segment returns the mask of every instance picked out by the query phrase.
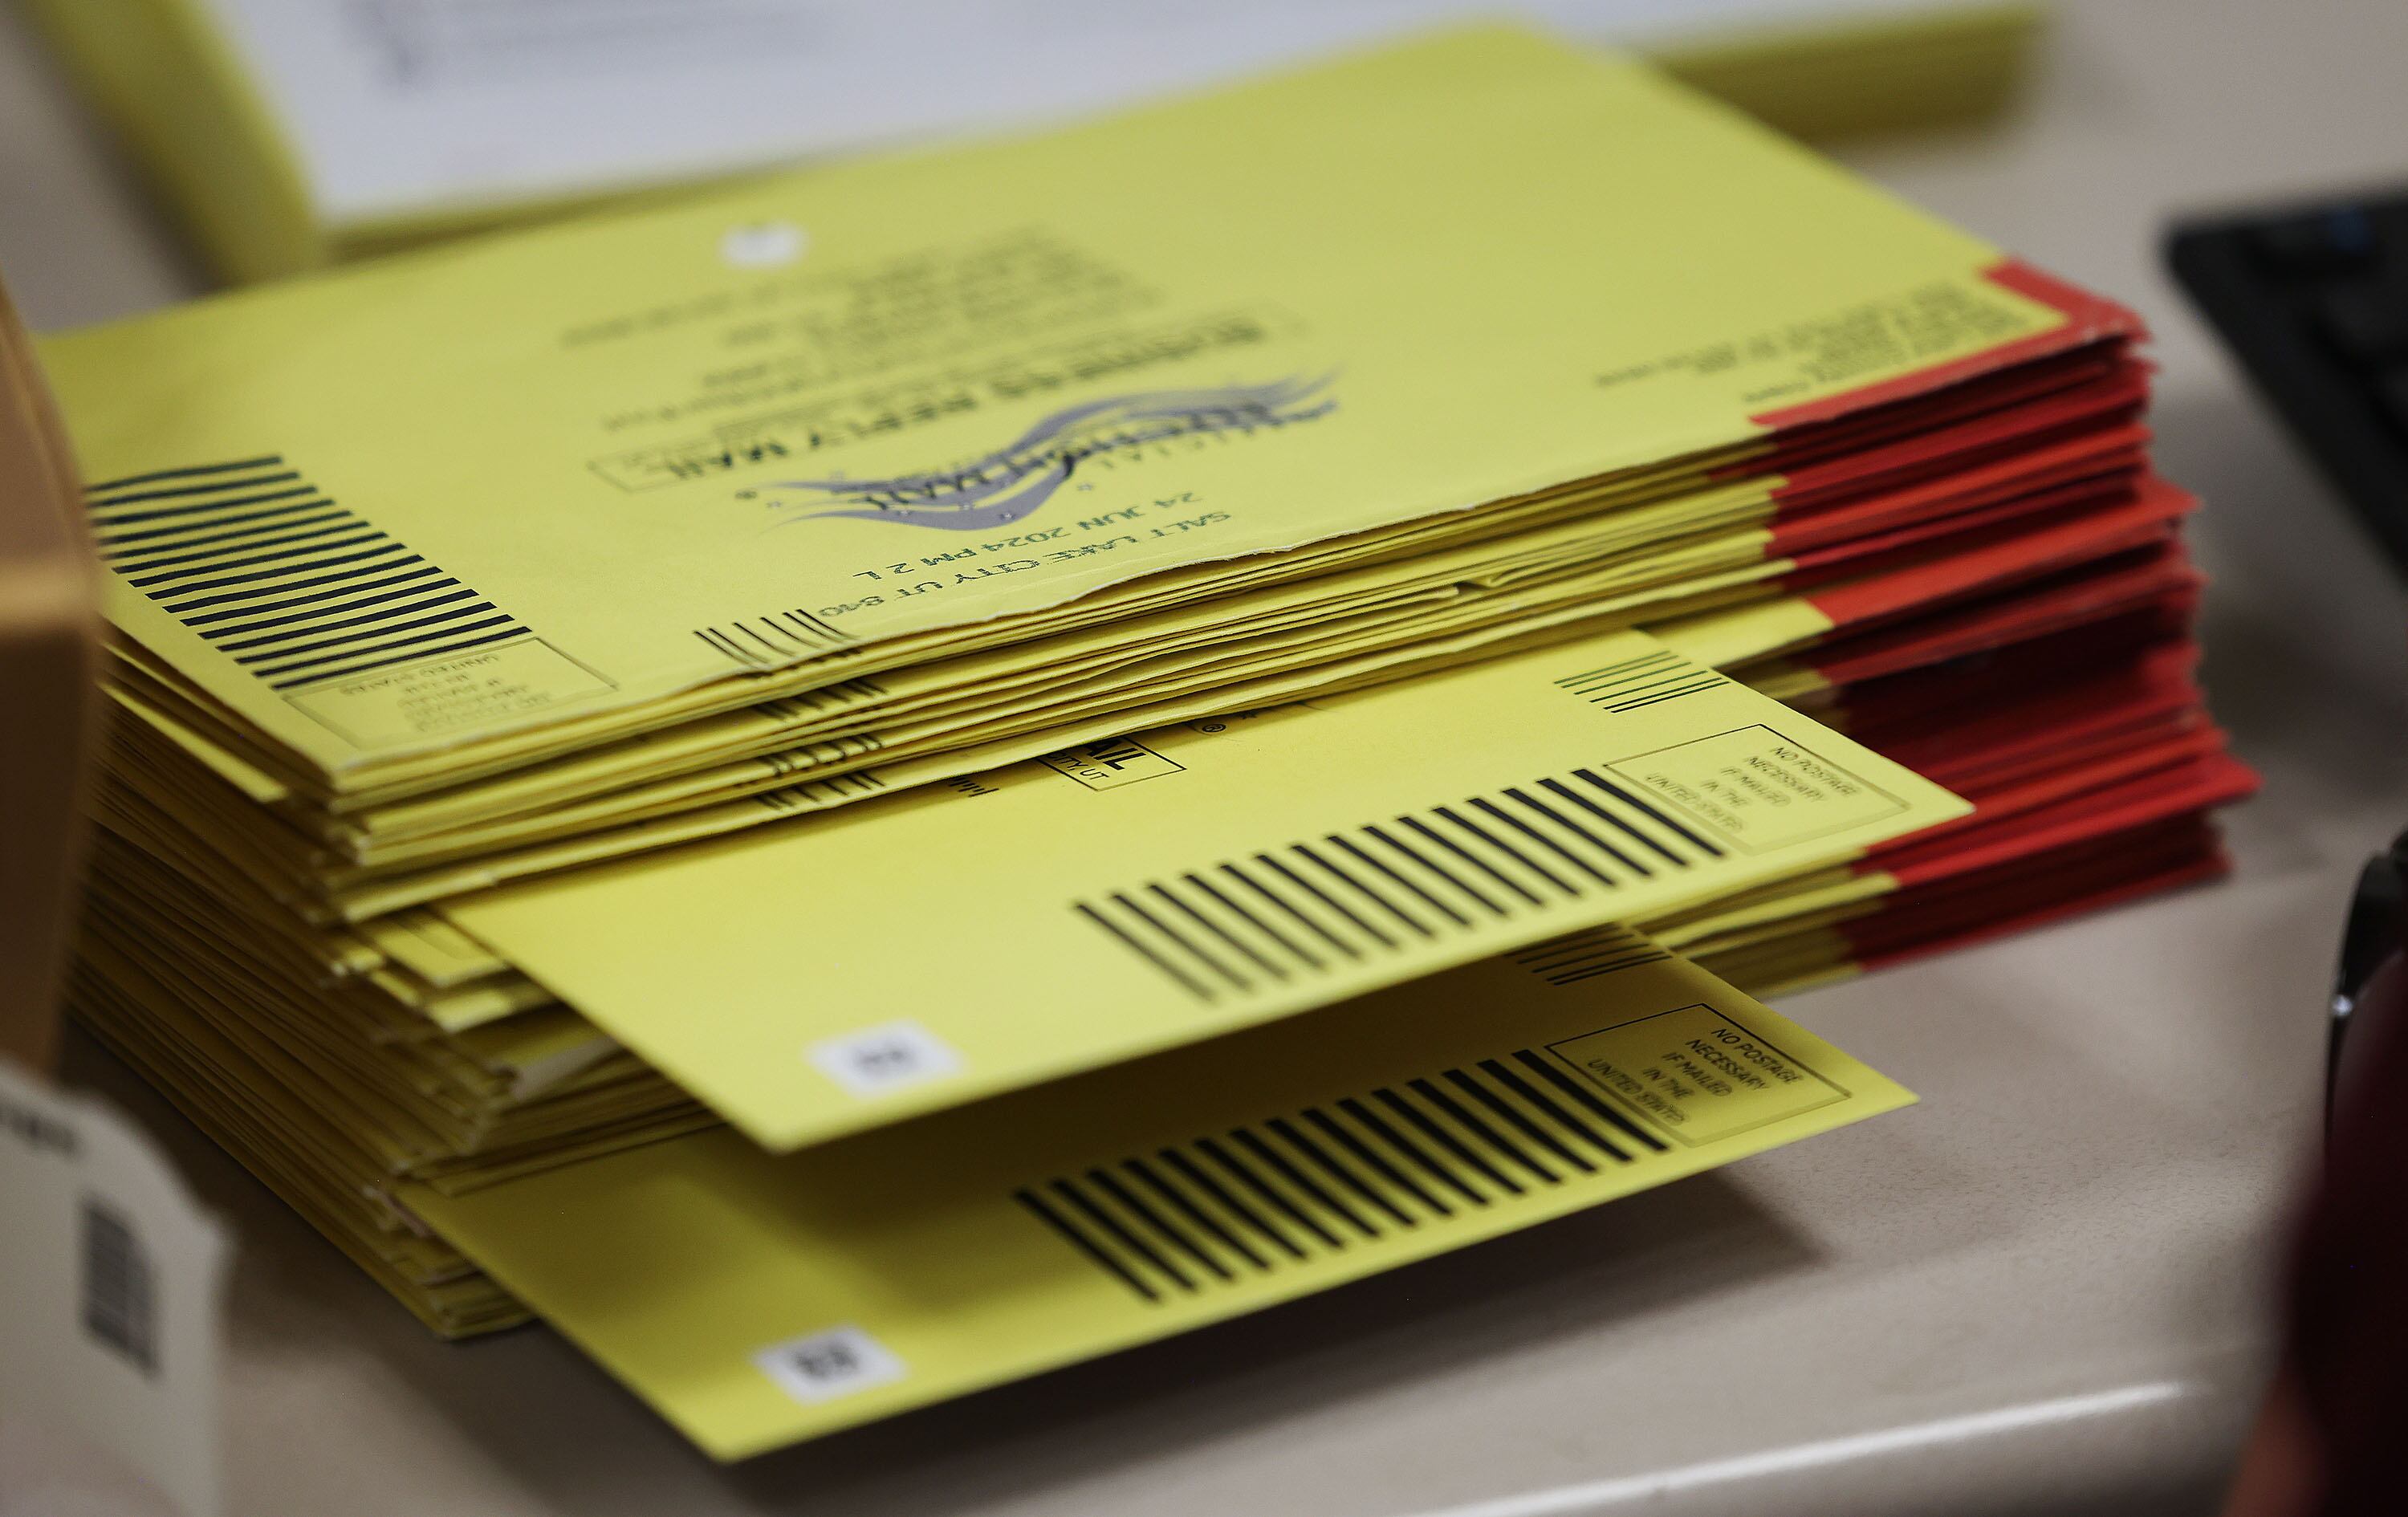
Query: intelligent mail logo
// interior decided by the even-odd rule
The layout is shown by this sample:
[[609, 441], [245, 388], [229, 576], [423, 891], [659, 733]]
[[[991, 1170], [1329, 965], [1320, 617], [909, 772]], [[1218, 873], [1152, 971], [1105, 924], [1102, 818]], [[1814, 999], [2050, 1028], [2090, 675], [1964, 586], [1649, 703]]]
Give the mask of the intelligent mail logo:
[[1108, 397], [1056, 410], [1005, 447], [950, 468], [881, 479], [828, 479], [774, 480], [754, 491], [781, 515], [890, 522], [953, 531], [989, 531], [1019, 522], [1045, 504], [1090, 461], [1137, 452], [1182, 439], [1243, 436], [1311, 422], [1336, 410], [1337, 401], [1326, 394], [1334, 375], [1312, 379], [1291, 378], [1262, 384], [1131, 394]]

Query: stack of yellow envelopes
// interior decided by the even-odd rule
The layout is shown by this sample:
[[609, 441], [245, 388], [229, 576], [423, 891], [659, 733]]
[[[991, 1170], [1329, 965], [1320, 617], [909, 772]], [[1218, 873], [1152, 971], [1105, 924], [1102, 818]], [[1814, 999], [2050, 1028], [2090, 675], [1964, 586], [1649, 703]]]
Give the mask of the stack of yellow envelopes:
[[1481, 29], [1045, 136], [871, 162], [209, 301], [49, 344], [108, 566], [116, 721], [78, 1002], [91, 1023], [434, 1326], [462, 1334], [545, 1314], [717, 1453], [742, 1453], [1226, 1315], [1873, 1112], [1902, 1095], [1660, 945], [1760, 986], [1800, 982], [2215, 869], [2206, 811], [2245, 791], [2189, 683], [2183, 494], [2148, 474], [2133, 319], [1905, 206], [1641, 66]]

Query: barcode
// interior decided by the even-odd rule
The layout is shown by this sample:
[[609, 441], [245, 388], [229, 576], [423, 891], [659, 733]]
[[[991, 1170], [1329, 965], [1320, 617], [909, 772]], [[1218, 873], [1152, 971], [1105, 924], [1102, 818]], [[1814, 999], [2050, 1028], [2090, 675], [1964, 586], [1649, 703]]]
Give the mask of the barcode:
[[798, 608], [695, 629], [693, 635], [709, 648], [744, 668], [770, 668], [793, 663], [802, 658], [846, 649], [856, 640], [850, 635], [807, 610]]
[[1619, 781], [1603, 765], [1581, 768], [1244, 856], [1071, 902], [1072, 910], [1199, 1001], [1251, 995], [1441, 937], [1508, 930], [1595, 908], [1627, 884], [1689, 870], [1725, 851]]
[[1648, 937], [1627, 926], [1610, 924], [1578, 931], [1535, 944], [1510, 955], [1515, 963], [1552, 985], [1563, 986], [1636, 966], [1666, 961], [1672, 956]]
[[82, 1324], [95, 1341], [119, 1354], [148, 1376], [156, 1374], [158, 1364], [155, 1277], [149, 1259], [130, 1224], [120, 1213], [100, 1201], [87, 1197], [82, 1208]]
[[1561, 1061], [1530, 1047], [1386, 1085], [1021, 1187], [1012, 1194], [1025, 1211], [1091, 1265], [1148, 1303], [1399, 1241], [1409, 1233], [1440, 1228], [1486, 1209], [1506, 1207], [1666, 1151], [1667, 1144], [1610, 1107]]
[[1559, 687], [1610, 711], [1622, 712], [1707, 691], [1726, 682], [1723, 676], [1665, 648], [1646, 654], [1554, 680]]
[[874, 680], [865, 677], [838, 681], [759, 703], [752, 708], [781, 723], [798, 724], [806, 721], [825, 716], [831, 711], [885, 697], [886, 689]]
[[[750, 798], [756, 804], [780, 814], [794, 814], [829, 808], [885, 789], [885, 781], [873, 770], [864, 769], [821, 780], [806, 780], [772, 791], [756, 793]], [[771, 773], [781, 772], [773, 767]]]
[[100, 553], [113, 572], [247, 671], [279, 692], [533, 637], [529, 629], [411, 549], [330, 499], [277, 454], [163, 470], [87, 486], [88, 507]]

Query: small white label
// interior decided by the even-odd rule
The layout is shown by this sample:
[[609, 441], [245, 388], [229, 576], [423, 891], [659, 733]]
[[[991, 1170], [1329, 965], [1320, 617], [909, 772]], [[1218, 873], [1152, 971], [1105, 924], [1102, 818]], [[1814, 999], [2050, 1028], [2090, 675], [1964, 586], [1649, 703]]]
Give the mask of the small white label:
[[845, 1324], [757, 1351], [752, 1356], [754, 1364], [793, 1398], [806, 1404], [815, 1404], [901, 1380], [908, 1372], [903, 1362], [876, 1339], [858, 1327]]
[[953, 1050], [918, 1023], [906, 1020], [873, 1026], [814, 1045], [807, 1052], [810, 1060], [834, 1081], [856, 1095], [876, 1095], [958, 1072], [962, 1062]]
[[[194, 1202], [167, 1161], [135, 1123], [93, 1100], [48, 1089], [0, 1059], [0, 1416], [44, 1424], [152, 1482], [187, 1517], [213, 1517], [220, 1511], [218, 1394], [224, 1272], [229, 1247], [222, 1229]], [[0, 1510], [18, 1510], [11, 1490], [0, 1487]]]
[[807, 250], [809, 239], [803, 229], [788, 222], [777, 221], [736, 225], [725, 231], [719, 245], [723, 259], [732, 266], [742, 268], [773, 268], [792, 263]]

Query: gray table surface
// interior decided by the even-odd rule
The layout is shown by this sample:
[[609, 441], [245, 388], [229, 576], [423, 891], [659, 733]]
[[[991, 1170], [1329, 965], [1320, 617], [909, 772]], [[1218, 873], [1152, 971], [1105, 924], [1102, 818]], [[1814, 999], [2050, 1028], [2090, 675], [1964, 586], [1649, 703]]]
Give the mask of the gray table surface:
[[[2265, 1307], [2279, 1224], [2316, 1121], [2321, 1000], [2343, 899], [2362, 854], [2408, 818], [2408, 628], [2401, 593], [2168, 285], [2154, 245], [2177, 210], [2408, 179], [2408, 117], [2397, 105], [2408, 11], [2395, 0], [2077, 0], [2062, 6], [2043, 79], [2017, 120], [1983, 132], [1858, 147], [1847, 156], [1897, 189], [2055, 270], [2135, 303], [2157, 327], [2162, 466], [2208, 498], [2198, 545], [2216, 579], [2205, 623], [2214, 704], [2268, 788], [2229, 821], [2235, 880], [1794, 999], [1784, 1009], [1922, 1093], [1922, 1107], [1522, 1236], [1209, 1331], [728, 1469], [712, 1467], [564, 1343], [539, 1329], [459, 1348], [435, 1343], [266, 1194], [94, 1050], [79, 1047], [70, 1070], [150, 1118], [244, 1243], [234, 1290], [227, 1433], [234, 1509], [246, 1513], [1037, 1514], [1776, 1513], [1780, 1516], [2205, 1511], [2258, 1393], [2271, 1343]], [[178, 299], [197, 282], [13, 18], [0, 12], [0, 265], [37, 330], [104, 318]]]

